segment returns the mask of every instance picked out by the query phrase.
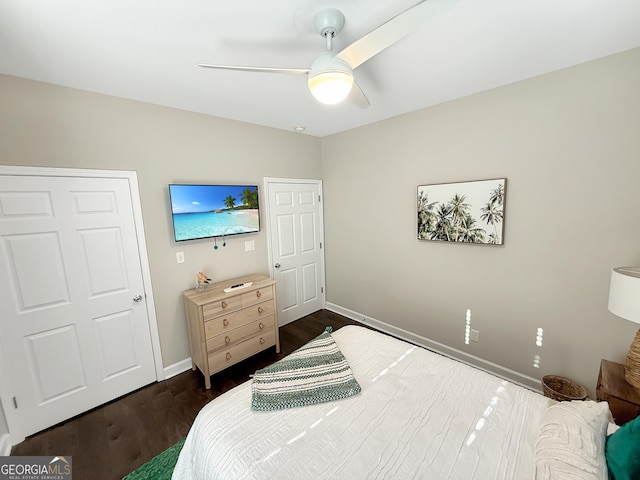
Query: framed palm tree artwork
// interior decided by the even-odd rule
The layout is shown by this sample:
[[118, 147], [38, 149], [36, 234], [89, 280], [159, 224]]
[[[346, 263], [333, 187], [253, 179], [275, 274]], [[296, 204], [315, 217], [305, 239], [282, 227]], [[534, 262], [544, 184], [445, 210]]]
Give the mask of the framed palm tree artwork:
[[423, 185], [417, 186], [417, 211], [418, 225], [417, 232], [419, 240], [496, 245], [504, 245], [504, 218], [506, 183], [506, 178], [441, 184]]

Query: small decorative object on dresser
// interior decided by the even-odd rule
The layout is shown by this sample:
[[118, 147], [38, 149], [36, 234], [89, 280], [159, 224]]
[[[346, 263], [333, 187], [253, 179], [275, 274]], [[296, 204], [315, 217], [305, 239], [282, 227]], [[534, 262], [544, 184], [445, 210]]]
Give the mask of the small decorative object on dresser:
[[627, 382], [624, 375], [624, 365], [603, 359], [602, 358], [596, 391], [597, 399], [601, 401], [607, 401], [615, 421], [617, 425], [622, 425], [637, 417], [640, 413], [640, 389], [635, 387]]
[[[275, 345], [277, 353], [280, 349], [275, 289], [275, 280], [263, 275], [254, 274], [210, 284], [204, 292], [193, 289], [183, 292], [193, 370], [197, 368], [204, 374], [206, 390], [211, 388], [210, 376], [238, 362]], [[228, 288], [242, 284], [243, 288], [232, 288], [227, 293]]]
[[207, 275], [202, 272], [198, 272], [197, 277], [196, 286], [196, 290], [200, 291], [204, 290], [204, 285], [210, 283], [211, 279], [206, 276]]

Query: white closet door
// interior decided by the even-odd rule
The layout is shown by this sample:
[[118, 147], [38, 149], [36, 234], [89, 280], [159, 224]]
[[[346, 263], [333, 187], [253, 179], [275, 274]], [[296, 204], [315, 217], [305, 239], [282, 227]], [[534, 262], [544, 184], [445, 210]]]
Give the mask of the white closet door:
[[155, 366], [129, 182], [123, 178], [97, 178], [42, 176], [2, 176], [0, 180], [0, 338], [14, 402], [7, 407], [17, 409], [18, 426], [11, 426], [14, 438], [29, 435], [111, 400], [156, 380]]

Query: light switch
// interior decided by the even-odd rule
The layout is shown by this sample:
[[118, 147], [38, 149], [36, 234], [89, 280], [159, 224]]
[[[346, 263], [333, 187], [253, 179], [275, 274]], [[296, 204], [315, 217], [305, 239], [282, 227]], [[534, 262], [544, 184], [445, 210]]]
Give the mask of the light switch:
[[176, 252], [176, 260], [178, 264], [181, 264], [185, 262], [184, 252]]
[[245, 252], [254, 251], [255, 249], [255, 245], [254, 240], [247, 240], [249, 241], [245, 241]]

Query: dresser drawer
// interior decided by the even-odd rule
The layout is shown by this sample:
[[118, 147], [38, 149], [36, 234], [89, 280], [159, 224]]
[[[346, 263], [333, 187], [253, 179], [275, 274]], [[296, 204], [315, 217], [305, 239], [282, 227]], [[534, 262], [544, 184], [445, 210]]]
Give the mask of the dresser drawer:
[[268, 301], [248, 307], [241, 310], [224, 315], [216, 317], [205, 322], [205, 338], [209, 339], [214, 336], [222, 334], [267, 316], [274, 314], [274, 303], [272, 299]]
[[211, 354], [222, 349], [233, 346], [251, 337], [259, 335], [272, 335], [274, 328], [274, 315], [259, 320], [210, 338], [206, 340], [208, 354]]
[[203, 316], [205, 321], [209, 319], [226, 313], [231, 312], [238, 310], [242, 307], [242, 301], [241, 297], [238, 296], [227, 299], [209, 303], [202, 306]]
[[243, 307], [251, 305], [262, 302], [273, 298], [273, 287], [268, 287], [263, 289], [259, 289], [249, 292], [242, 294], [242, 303]]
[[245, 341], [215, 353], [209, 354], [208, 361], [209, 372], [212, 374], [222, 370], [267, 348], [275, 345], [275, 333], [272, 327], [268, 332], [249, 339]]

